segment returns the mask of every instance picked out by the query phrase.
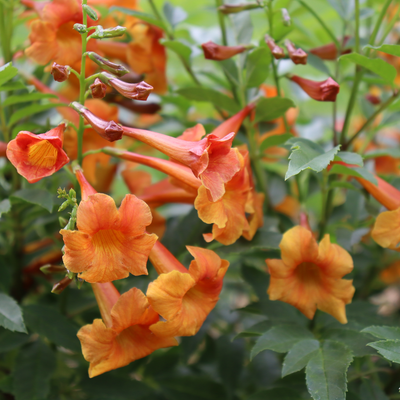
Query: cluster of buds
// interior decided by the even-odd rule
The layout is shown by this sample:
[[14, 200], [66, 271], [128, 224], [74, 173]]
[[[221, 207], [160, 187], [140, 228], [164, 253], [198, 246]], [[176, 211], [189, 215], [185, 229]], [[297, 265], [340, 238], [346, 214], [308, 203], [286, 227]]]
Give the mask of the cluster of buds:
[[[294, 64], [303, 64], [303, 65], [307, 64], [307, 56], [308, 56], [306, 52], [300, 48], [296, 48], [291, 41], [287, 40], [286, 39], [285, 44], [289, 56]], [[270, 49], [272, 54], [275, 59], [280, 59], [285, 57], [284, 49], [276, 44], [274, 39], [269, 36], [270, 35], [265, 35], [265, 41], [267, 45]]]

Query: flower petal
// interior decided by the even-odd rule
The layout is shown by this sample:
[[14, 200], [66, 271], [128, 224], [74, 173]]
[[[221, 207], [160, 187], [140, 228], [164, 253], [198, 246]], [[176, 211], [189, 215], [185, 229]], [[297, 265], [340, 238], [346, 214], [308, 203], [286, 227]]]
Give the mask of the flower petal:
[[151, 224], [152, 220], [151, 212], [149, 206], [143, 201], [139, 199], [135, 196], [131, 194], [127, 194], [123, 200], [119, 209], [120, 217], [120, 230], [126, 234], [128, 234], [131, 236], [135, 236], [142, 235], [145, 231], [146, 227]]
[[377, 218], [373, 229], [371, 233], [372, 238], [381, 246], [385, 248], [388, 248], [393, 250], [400, 251], [399, 245], [400, 241], [400, 208], [393, 211], [387, 211], [379, 214]]

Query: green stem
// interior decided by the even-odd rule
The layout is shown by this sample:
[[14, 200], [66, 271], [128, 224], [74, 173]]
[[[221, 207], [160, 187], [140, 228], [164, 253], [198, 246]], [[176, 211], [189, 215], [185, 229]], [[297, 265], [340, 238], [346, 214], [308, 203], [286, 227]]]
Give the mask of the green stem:
[[102, 148], [100, 149], [90, 150], [86, 152], [82, 155], [82, 158], [84, 158], [89, 155], [95, 154], [102, 153], [103, 149]]
[[[225, 21], [224, 16], [221, 11], [218, 10], [218, 18], [221, 31], [222, 38], [222, 42], [224, 46], [227, 46], [228, 44], [226, 30]], [[217, 7], [218, 7], [224, 4], [224, 1], [222, 0], [216, 0], [216, 3]]]
[[327, 170], [323, 171], [322, 194], [322, 218], [320, 226], [319, 239], [322, 239], [326, 231], [327, 226], [329, 218], [331, 211], [333, 199], [333, 190], [329, 190], [329, 175]]
[[379, 40], [378, 45], [379, 46], [381, 46], [388, 35], [392, 30], [395, 24], [398, 20], [400, 13], [400, 6], [399, 6], [395, 15], [387, 26], [381, 39]]
[[11, 17], [11, 24], [14, 17], [9, 15], [8, 10], [4, 5], [4, 3], [0, 2], [0, 36], [2, 52], [4, 59], [4, 63], [9, 63], [12, 59], [10, 44], [11, 37], [8, 34], [7, 22]]
[[359, 35], [360, 19], [360, 13], [359, 0], [355, 0], [355, 51], [356, 53], [360, 53], [360, 39]]

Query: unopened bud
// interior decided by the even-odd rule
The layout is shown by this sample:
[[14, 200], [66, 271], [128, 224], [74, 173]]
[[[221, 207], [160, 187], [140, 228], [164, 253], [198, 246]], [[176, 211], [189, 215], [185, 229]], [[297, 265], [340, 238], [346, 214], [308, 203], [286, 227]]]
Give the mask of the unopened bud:
[[[334, 42], [318, 47], [309, 50], [309, 52], [320, 58], [324, 60], [335, 60], [338, 56], [338, 50], [335, 43], [332, 43]], [[346, 43], [347, 43], [350, 38], [350, 36], [345, 36], [342, 41], [342, 46], [344, 49], [341, 53], [343, 55], [351, 52], [351, 49], [345, 49]]]
[[96, 31], [90, 36], [91, 38], [100, 39], [104, 39], [118, 37], [124, 35], [126, 32], [126, 28], [121, 26], [116, 26], [118, 27], [104, 29], [103, 27], [99, 25], [100, 26], [96, 26]]
[[296, 49], [294, 45], [288, 40], [285, 40], [285, 45], [288, 51], [290, 57], [294, 64], [303, 64], [303, 65], [307, 64], [307, 58], [308, 56], [306, 52], [305, 52], [300, 48]]
[[272, 54], [275, 59], [280, 59], [285, 57], [285, 54], [283, 48], [282, 48], [275, 43], [274, 39], [272, 39], [269, 35], [265, 35], [265, 41], [268, 46], [270, 49]]
[[62, 280], [54, 285], [51, 292], [56, 294], [60, 294], [72, 281], [73, 280], [68, 277], [64, 277]]
[[208, 42], [201, 45], [206, 59], [220, 61], [228, 59], [234, 56], [247, 50], [248, 47], [242, 45], [234, 46], [225, 46], [219, 45], [211, 41]]
[[262, 8], [262, 5], [258, 2], [254, 3], [250, 3], [234, 4], [227, 4], [219, 6], [218, 9], [224, 14], [232, 14], [254, 9], [258, 8]]
[[282, 21], [284, 26], [290, 26], [291, 24], [291, 19], [289, 14], [286, 8], [282, 8], [281, 11]]
[[369, 93], [365, 95], [365, 99], [371, 103], [371, 104], [376, 105], [380, 104], [381, 102], [381, 101], [380, 97]]
[[78, 102], [74, 102], [69, 105], [82, 115], [89, 123], [98, 134], [105, 139], [111, 142], [122, 139], [123, 130], [120, 125], [113, 121], [106, 121], [101, 119], [96, 116], [85, 107]]
[[70, 199], [76, 199], [76, 192], [72, 187], [69, 191], [68, 196], [69, 194]]
[[70, 70], [69, 66], [65, 66], [58, 64], [55, 61], [52, 66], [51, 73], [55, 81], [59, 82], [63, 82], [67, 80], [70, 74]]
[[[68, 200], [64, 202], [63, 202], [58, 209], [58, 212], [62, 212], [63, 211], [70, 205]], [[63, 226], [66, 224], [62, 225]]]
[[98, 78], [96, 78], [93, 84], [92, 83], [89, 87], [93, 98], [96, 98], [101, 99], [105, 97], [106, 96], [107, 86]]
[[334, 102], [338, 93], [340, 89], [339, 84], [335, 82], [332, 78], [328, 78], [327, 80], [319, 82], [314, 81], [302, 78], [298, 76], [293, 76], [289, 78], [294, 82], [298, 84], [309, 96], [315, 100], [320, 101], [327, 101]]
[[100, 56], [94, 52], [88, 52], [87, 54], [89, 58], [93, 61], [101, 68], [111, 73], [120, 77], [125, 75], [125, 74], [129, 73], [129, 70], [124, 67], [124, 66], [110, 62], [110, 61]]
[[73, 25], [74, 30], [75, 30], [81, 34], [89, 32], [88, 31], [86, 26], [82, 24], [77, 23]]
[[93, 21], [97, 21], [98, 19], [97, 13], [91, 7], [86, 4], [84, 4], [83, 3], [82, 8], [86, 13]]
[[66, 268], [62, 265], [57, 265], [47, 264], [41, 267], [40, 268], [41, 272], [47, 275], [55, 273], [61, 273], [66, 272]]

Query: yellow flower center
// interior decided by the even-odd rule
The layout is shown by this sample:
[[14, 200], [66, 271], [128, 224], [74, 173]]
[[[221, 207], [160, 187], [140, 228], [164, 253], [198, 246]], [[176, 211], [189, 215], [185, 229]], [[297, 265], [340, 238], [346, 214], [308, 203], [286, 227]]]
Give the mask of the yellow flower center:
[[47, 140], [42, 140], [30, 146], [29, 145], [28, 155], [28, 159], [30, 164], [38, 167], [39, 168], [45, 168], [49, 169], [53, 168], [56, 162], [57, 158], [57, 149]]
[[92, 242], [95, 248], [96, 252], [101, 252], [104, 257], [113, 257], [116, 252], [120, 252], [124, 238], [123, 233], [117, 230], [107, 229], [105, 230], [101, 230], [95, 234], [92, 239]]
[[298, 280], [303, 284], [309, 286], [320, 286], [321, 282], [321, 271], [318, 265], [311, 262], [303, 262], [296, 267], [295, 273]]

